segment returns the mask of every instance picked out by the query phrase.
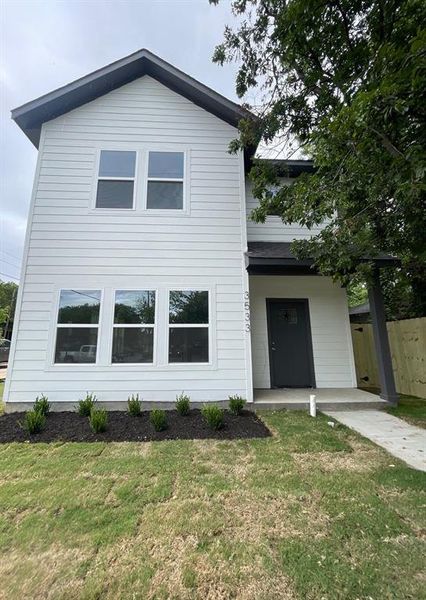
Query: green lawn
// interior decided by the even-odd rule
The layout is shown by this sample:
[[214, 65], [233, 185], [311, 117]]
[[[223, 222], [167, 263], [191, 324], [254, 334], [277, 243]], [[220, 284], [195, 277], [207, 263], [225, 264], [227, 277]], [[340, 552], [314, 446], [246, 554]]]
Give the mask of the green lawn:
[[388, 413], [401, 418], [412, 424], [425, 428], [426, 428], [426, 399], [423, 399], [411, 396], [401, 395], [397, 407], [387, 409]]
[[424, 598], [424, 538], [426, 494], [426, 475], [410, 469], [377, 447], [342, 426], [331, 428], [322, 415], [315, 420], [302, 413], [278, 412], [262, 415], [276, 435], [269, 439], [221, 442], [215, 441], [90, 444], [13, 444], [0, 447], [0, 595], [1, 599], [148, 599], [205, 600], [228, 599], [248, 600], [393, 599]]

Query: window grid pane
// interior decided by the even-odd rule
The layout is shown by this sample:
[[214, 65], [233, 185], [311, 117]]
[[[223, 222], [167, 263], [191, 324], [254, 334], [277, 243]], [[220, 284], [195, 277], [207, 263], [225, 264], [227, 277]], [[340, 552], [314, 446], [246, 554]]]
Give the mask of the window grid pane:
[[116, 177], [114, 178], [127, 177], [134, 178], [135, 174], [136, 155], [136, 151], [112, 151], [102, 150], [100, 156], [99, 173], [99, 177]]
[[155, 321], [155, 291], [145, 290], [116, 290], [115, 297], [114, 324], [121, 324], [125, 325], [138, 324], [153, 325]]
[[153, 181], [149, 180], [147, 188], [147, 209], [183, 209], [183, 182], [159, 181]]
[[208, 291], [187, 291], [171, 290], [169, 296], [169, 320], [170, 324], [208, 324], [209, 320]]
[[107, 179], [109, 180], [99, 179], [98, 183], [96, 201], [96, 208], [108, 208], [133, 209], [134, 181]]
[[209, 332], [208, 328], [192, 327], [182, 327], [180, 328], [170, 327], [169, 332], [169, 363], [209, 363]]
[[183, 179], [184, 175], [184, 156], [183, 152], [149, 152], [148, 178]]
[[129, 327], [115, 326], [113, 332], [112, 363], [153, 363], [153, 358], [154, 332], [154, 327]]
[[84, 327], [80, 328], [68, 327], [58, 327], [57, 332], [55, 355], [55, 363], [61, 364], [68, 363], [95, 363], [96, 359], [98, 328], [92, 327]]
[[98, 324], [100, 307], [101, 294], [101, 290], [61, 290], [60, 295], [58, 317], [58, 324], [80, 325], [85, 324]]

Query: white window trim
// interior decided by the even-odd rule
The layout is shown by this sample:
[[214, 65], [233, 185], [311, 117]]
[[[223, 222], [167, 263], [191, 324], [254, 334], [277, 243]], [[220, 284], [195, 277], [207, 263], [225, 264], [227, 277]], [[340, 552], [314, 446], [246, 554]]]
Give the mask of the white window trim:
[[[185, 215], [189, 214], [189, 193], [188, 176], [190, 165], [189, 157], [190, 153], [188, 149], [180, 147], [150, 147], [145, 149], [143, 177], [143, 210], [149, 215]], [[148, 198], [148, 185], [149, 181], [170, 182], [182, 182], [183, 186], [183, 205], [181, 209], [162, 209], [148, 208], [147, 204]], [[168, 152], [183, 153], [183, 178], [168, 178], [148, 177], [149, 163], [149, 156], [150, 152], [164, 153]]]
[[[157, 354], [158, 328], [158, 301], [159, 293], [158, 289], [151, 287], [142, 288], [140, 287], [134, 288], [119, 287], [119, 288], [112, 288], [112, 321], [110, 324], [111, 329], [109, 338], [110, 340], [108, 351], [108, 366], [115, 368], [122, 366], [126, 366], [145, 368], [158, 367]], [[153, 328], [153, 358], [152, 362], [113, 362], [112, 358], [113, 340], [114, 328]], [[115, 306], [116, 292], [119, 291], [147, 291], [155, 293], [155, 305], [154, 324], [117, 324], [114, 322], [115, 314]]]
[[[153, 358], [153, 363], [112, 363], [112, 349], [115, 291], [120, 290], [140, 291], [142, 286], [132, 287], [121, 286], [112, 288], [108, 286], [86, 287], [72, 282], [65, 286], [57, 287], [53, 290], [54, 297], [52, 305], [46, 357], [46, 371], [52, 371], [56, 372], [74, 370], [105, 372], [112, 368], [126, 372], [158, 372], [159, 377], [164, 373], [175, 371], [188, 371], [188, 368], [198, 371], [209, 371], [217, 369], [217, 342], [216, 285], [209, 282], [203, 285], [198, 282], [191, 285], [170, 284], [165, 282], [157, 282], [152, 286], [148, 280], [144, 288], [156, 292]], [[57, 333], [57, 323], [61, 290], [82, 289], [101, 292], [98, 328], [98, 340], [96, 356], [96, 363], [54, 363]], [[207, 291], [209, 295], [209, 362], [197, 363], [168, 363], [169, 341], [169, 302], [170, 294], [172, 290], [189, 291]], [[202, 326], [208, 324], [198, 324], [194, 326]], [[88, 327], [93, 324], [82, 325]]]
[[[50, 358], [49, 362], [49, 366], [59, 370], [64, 368], [67, 369], [78, 368], [90, 369], [99, 364], [99, 350], [100, 344], [101, 326], [103, 314], [104, 300], [104, 290], [101, 288], [83, 288], [79, 286], [60, 287], [56, 292], [56, 296], [51, 325], [51, 329], [52, 333], [49, 354]], [[81, 362], [77, 363], [59, 363], [55, 362], [56, 347], [57, 339], [57, 332], [59, 328], [97, 328], [97, 338], [95, 362], [89, 363], [85, 363]], [[78, 291], [82, 289], [93, 292], [100, 292], [100, 304], [98, 324], [58, 324], [60, 300], [61, 292], [67, 290], [74, 290]]]
[[[166, 291], [167, 295], [167, 300], [166, 304], [167, 308], [166, 319], [166, 341], [165, 345], [166, 353], [165, 359], [167, 367], [172, 368], [193, 366], [200, 367], [213, 367], [217, 359], [213, 353], [214, 346], [213, 341], [215, 329], [215, 320], [213, 317], [212, 307], [214, 291], [210, 286], [194, 286], [182, 287], [177, 285], [168, 287]], [[209, 360], [205, 362], [169, 362], [169, 355], [170, 328], [208, 328], [208, 352]], [[208, 312], [209, 322], [206, 324], [192, 324], [180, 323], [178, 324], [170, 323], [170, 291], [179, 291], [183, 292], [198, 291], [203, 291], [208, 293]]]
[[[96, 154], [92, 196], [91, 209], [98, 213], [109, 214], [115, 214], [120, 213], [127, 214], [131, 211], [135, 211], [137, 207], [137, 193], [140, 153], [137, 149], [117, 147], [111, 146], [98, 148]], [[132, 207], [128, 208], [116, 207], [96, 207], [98, 184], [99, 180], [112, 181], [133, 181], [133, 190]], [[121, 177], [99, 176], [100, 159], [102, 151], [125, 152], [135, 152], [135, 166], [134, 177]]]

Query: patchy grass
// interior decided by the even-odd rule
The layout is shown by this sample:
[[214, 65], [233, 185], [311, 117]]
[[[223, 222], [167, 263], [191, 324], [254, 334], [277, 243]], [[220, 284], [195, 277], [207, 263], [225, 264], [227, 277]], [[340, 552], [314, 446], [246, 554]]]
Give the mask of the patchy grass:
[[417, 398], [413, 396], [401, 395], [399, 402], [397, 407], [387, 408], [388, 413], [401, 418], [414, 425], [424, 428], [426, 428], [426, 399]]
[[136, 443], [92, 443], [12, 444], [0, 446], [0, 598], [10, 600], [17, 598], [82, 599], [215, 600], [236, 598], [240, 600], [394, 599], [421, 598], [424, 591], [426, 476], [407, 467], [376, 446], [341, 425], [331, 429], [321, 414], [316, 420], [297, 412], [264, 412], [262, 416], [275, 435], [267, 439], [228, 441], [209, 440]]

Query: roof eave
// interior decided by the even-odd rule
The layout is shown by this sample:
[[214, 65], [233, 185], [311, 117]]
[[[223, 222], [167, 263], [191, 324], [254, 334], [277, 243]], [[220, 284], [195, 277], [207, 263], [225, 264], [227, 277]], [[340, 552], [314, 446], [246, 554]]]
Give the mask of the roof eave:
[[145, 49], [135, 53], [98, 70], [75, 81], [12, 110], [12, 117], [36, 147], [38, 146], [42, 124], [89, 102], [140, 77], [147, 75], [156, 79], [171, 89], [233, 126], [237, 127], [240, 120], [246, 118], [257, 119], [254, 114], [211, 89]]

